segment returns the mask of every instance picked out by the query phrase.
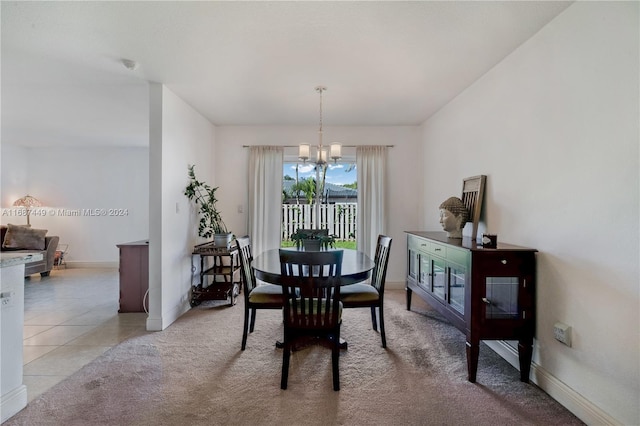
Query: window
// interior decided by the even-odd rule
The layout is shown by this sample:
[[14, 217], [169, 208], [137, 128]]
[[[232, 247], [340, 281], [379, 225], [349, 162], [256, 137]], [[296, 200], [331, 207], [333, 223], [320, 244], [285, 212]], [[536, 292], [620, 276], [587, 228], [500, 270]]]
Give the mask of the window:
[[[289, 236], [299, 228], [310, 229], [316, 228], [329, 229], [329, 233], [335, 236], [339, 242], [346, 241], [355, 249], [355, 231], [357, 199], [357, 173], [355, 163], [345, 162], [329, 163], [322, 168], [313, 163], [289, 162], [285, 160], [283, 167], [283, 188], [282, 192], [283, 212], [282, 240], [283, 246], [292, 245]], [[316, 181], [321, 183], [321, 199], [319, 208], [316, 207]]]

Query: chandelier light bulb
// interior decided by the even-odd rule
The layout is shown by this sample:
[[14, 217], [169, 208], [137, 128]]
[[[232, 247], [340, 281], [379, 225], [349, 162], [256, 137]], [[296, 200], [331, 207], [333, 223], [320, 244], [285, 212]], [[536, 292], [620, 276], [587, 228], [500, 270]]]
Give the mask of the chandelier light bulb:
[[337, 160], [341, 158], [341, 145], [336, 143], [334, 143], [330, 145], [330, 157], [335, 161], [333, 162], [337, 162]]
[[318, 152], [317, 164], [319, 164], [321, 165], [326, 163], [327, 154], [327, 150], [325, 149], [319, 149]]
[[299, 147], [299, 158], [305, 162], [309, 159], [310, 155], [310, 145], [308, 144], [301, 144]]

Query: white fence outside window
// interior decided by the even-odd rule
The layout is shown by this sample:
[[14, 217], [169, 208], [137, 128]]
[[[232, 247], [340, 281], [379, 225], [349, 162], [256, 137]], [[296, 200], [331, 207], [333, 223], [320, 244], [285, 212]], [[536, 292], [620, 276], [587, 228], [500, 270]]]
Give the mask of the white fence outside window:
[[356, 225], [357, 203], [336, 203], [332, 204], [320, 204], [320, 220], [317, 220], [316, 213], [315, 204], [283, 204], [282, 240], [289, 240], [291, 235], [299, 229], [328, 229], [330, 235], [335, 235], [337, 240], [356, 240]]

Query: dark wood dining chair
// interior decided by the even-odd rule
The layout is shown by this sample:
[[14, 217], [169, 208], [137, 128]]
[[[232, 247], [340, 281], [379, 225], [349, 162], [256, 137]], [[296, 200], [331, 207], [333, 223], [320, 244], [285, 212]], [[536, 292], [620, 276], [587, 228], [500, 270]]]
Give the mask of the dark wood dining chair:
[[372, 274], [370, 282], [366, 283], [360, 283], [344, 286], [341, 291], [341, 299], [344, 308], [355, 308], [370, 307], [371, 311], [372, 323], [373, 329], [377, 331], [376, 310], [378, 311], [382, 347], [386, 349], [386, 338], [384, 324], [383, 306], [386, 275], [392, 239], [388, 236], [380, 235], [378, 237], [374, 261], [375, 265]]
[[282, 295], [284, 299], [283, 320], [284, 326], [283, 359], [281, 381], [281, 389], [287, 389], [290, 357], [293, 343], [301, 337], [324, 338], [330, 341], [332, 352], [333, 389], [339, 391], [339, 347], [342, 306], [340, 299], [340, 281], [343, 254], [342, 250], [310, 252], [287, 250], [280, 249]]
[[241, 349], [245, 351], [248, 333], [254, 331], [256, 315], [257, 309], [280, 309], [284, 306], [281, 287], [277, 285], [271, 284], [266, 284], [258, 285], [255, 276], [251, 263], [253, 259], [249, 235], [236, 239], [239, 255], [244, 297], [244, 322]]

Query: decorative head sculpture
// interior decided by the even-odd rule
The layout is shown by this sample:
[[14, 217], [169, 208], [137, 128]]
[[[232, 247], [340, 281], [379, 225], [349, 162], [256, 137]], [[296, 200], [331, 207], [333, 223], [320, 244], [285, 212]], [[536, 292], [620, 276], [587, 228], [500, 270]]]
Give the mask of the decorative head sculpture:
[[444, 231], [446, 231], [449, 238], [462, 238], [462, 231], [469, 217], [469, 213], [466, 207], [460, 198], [454, 197], [450, 197], [441, 204], [439, 208], [440, 210], [440, 222]]

